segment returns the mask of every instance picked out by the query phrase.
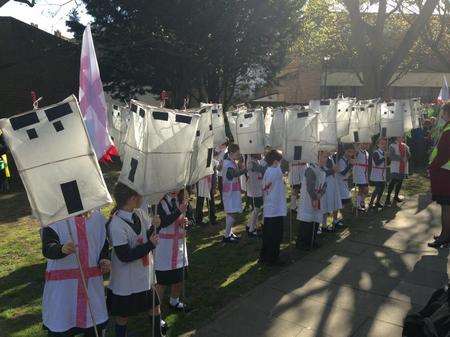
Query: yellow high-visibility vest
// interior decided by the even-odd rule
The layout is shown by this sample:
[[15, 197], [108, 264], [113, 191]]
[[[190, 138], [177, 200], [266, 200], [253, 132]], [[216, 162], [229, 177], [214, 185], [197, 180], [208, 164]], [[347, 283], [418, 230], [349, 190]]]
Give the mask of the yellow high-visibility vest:
[[[447, 132], [450, 132], [450, 123], [447, 123], [447, 125], [443, 130], [439, 139], [439, 140], [434, 148], [431, 153], [429, 163], [431, 164], [438, 154], [438, 146], [439, 142], [442, 137], [443, 134]], [[442, 166], [441, 168], [448, 170], [450, 170], [450, 158], [447, 163]]]
[[[5, 169], [5, 174], [6, 178], [10, 178], [11, 176], [9, 168], [8, 163], [7, 155], [5, 154], [1, 156], [0, 157], [0, 163], [0, 167], [3, 167], [4, 171]], [[2, 131], [0, 129], [0, 135], [2, 135]]]
[[11, 177], [9, 168], [8, 163], [7, 155], [5, 154], [1, 156], [1, 160], [3, 161], [4, 165], [5, 174], [6, 178], [10, 178]]

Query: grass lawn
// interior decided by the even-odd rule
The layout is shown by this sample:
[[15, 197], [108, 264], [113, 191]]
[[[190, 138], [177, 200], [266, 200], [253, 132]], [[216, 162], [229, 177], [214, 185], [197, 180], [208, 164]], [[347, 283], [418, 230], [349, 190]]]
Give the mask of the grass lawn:
[[[210, 320], [233, 299], [244, 295], [249, 290], [280, 270], [278, 267], [265, 267], [257, 263], [260, 241], [244, 237], [238, 245], [226, 245], [221, 242], [223, 230], [224, 212], [218, 213], [219, 226], [196, 227], [188, 233], [188, 247], [190, 262], [189, 277], [186, 290], [187, 301], [194, 309], [187, 314], [171, 313], [164, 305], [162, 314], [171, 327], [169, 335], [176, 336], [193, 330], [205, 324]], [[20, 190], [0, 195], [0, 336], [17, 337], [35, 337], [46, 336], [41, 327], [41, 301], [45, 261], [40, 250], [39, 226], [36, 221], [31, 219], [27, 198], [24, 191]], [[429, 191], [429, 181], [419, 172], [411, 176], [405, 183], [402, 193], [408, 197]], [[149, 335], [150, 321], [143, 316], [130, 319], [130, 337]], [[282, 252], [293, 260], [299, 259], [305, 253], [289, 248], [289, 240], [288, 221], [286, 221], [285, 236]], [[329, 245], [339, 239], [342, 233], [323, 234], [321, 239], [323, 245]], [[375, 220], [387, 212], [396, 212], [393, 208], [379, 213], [370, 213], [364, 216], [368, 221]], [[238, 222], [237, 233], [243, 233], [247, 217], [246, 212]], [[110, 186], [117, 176], [117, 171], [107, 174], [107, 181]], [[360, 220], [351, 218], [347, 231]], [[114, 336], [110, 328], [107, 336]]]

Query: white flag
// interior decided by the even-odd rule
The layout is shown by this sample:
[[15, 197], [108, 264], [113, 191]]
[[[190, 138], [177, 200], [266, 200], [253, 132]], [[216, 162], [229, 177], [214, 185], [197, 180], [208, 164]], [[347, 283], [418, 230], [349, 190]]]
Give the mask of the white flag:
[[94, 148], [97, 158], [101, 161], [111, 161], [110, 155], [118, 155], [118, 152], [113, 143], [107, 129], [107, 108], [94, 46], [89, 24], [85, 29], [83, 35], [80, 66], [80, 75], [79, 100], [81, 112], [88, 130], [89, 136]]

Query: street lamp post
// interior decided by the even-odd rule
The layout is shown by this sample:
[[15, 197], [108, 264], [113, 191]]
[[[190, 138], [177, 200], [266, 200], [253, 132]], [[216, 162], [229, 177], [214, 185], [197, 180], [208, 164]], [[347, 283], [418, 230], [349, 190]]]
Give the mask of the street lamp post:
[[323, 59], [324, 63], [324, 79], [323, 88], [324, 86], [323, 93], [323, 98], [326, 99], [327, 97], [327, 84], [328, 68], [328, 64], [330, 60], [330, 56], [329, 55], [325, 55]]

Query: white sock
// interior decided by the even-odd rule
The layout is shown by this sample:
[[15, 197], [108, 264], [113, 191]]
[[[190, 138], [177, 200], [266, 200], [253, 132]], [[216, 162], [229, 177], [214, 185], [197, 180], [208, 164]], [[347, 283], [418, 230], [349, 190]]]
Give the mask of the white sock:
[[251, 213], [250, 216], [248, 226], [250, 234], [256, 230], [257, 219], [258, 220], [259, 209], [255, 207]]
[[234, 223], [234, 219], [231, 215], [227, 214], [226, 217], [226, 225], [225, 232], [224, 236], [227, 238], [231, 236], [233, 232], [232, 231], [232, 227]]

